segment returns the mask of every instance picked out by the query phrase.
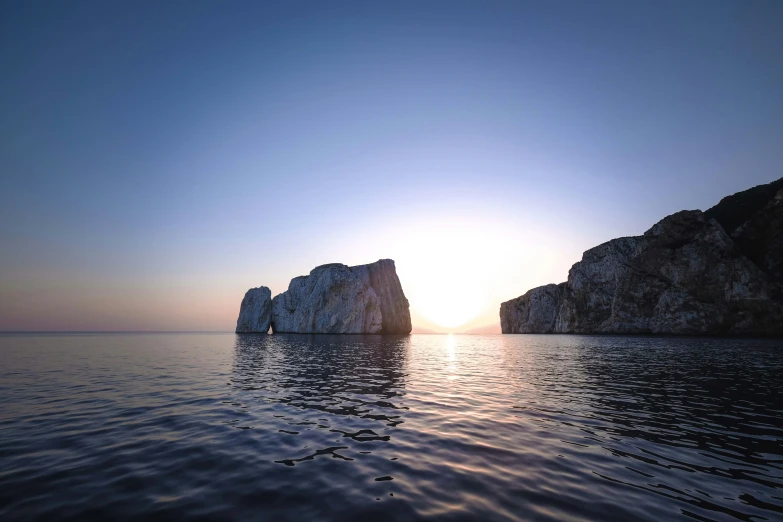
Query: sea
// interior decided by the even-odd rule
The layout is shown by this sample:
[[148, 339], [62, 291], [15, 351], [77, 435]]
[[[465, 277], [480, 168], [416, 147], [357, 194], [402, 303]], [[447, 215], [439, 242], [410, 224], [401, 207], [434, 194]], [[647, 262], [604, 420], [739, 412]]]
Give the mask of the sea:
[[17, 334], [0, 334], [0, 520], [137, 520], [404, 521], [417, 520], [542, 521], [783, 520], [783, 340], [541, 335], [425, 335], [397, 336], [240, 335], [221, 333], [115, 333]]

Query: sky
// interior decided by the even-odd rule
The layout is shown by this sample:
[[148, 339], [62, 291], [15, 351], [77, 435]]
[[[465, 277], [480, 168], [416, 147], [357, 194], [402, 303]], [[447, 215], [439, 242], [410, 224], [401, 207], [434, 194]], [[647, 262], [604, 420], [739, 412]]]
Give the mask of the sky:
[[783, 177], [783, 1], [579, 1], [210, 2], [160, 1], [3, 2], [0, 8], [0, 330], [233, 330], [244, 291], [262, 284], [282, 293], [291, 279], [325, 263], [359, 264], [394, 258], [417, 330], [499, 329], [498, 304], [542, 284], [564, 281], [584, 250], [615, 237], [641, 234], [664, 216], [682, 209], [707, 209], [728, 194]]

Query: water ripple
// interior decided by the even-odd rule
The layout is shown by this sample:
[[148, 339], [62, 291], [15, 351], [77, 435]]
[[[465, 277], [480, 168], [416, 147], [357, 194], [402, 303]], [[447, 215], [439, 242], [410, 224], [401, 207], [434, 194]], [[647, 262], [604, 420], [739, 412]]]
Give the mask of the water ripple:
[[118, 334], [110, 335], [0, 335], [0, 520], [166, 519], [385, 520], [782, 520], [783, 510], [783, 345], [780, 341], [556, 336], [365, 336]]

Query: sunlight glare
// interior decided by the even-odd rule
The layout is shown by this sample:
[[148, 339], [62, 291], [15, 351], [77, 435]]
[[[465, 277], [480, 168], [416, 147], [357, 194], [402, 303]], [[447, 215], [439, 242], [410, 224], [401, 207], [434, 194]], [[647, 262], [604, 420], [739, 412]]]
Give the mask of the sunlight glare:
[[418, 226], [407, 238], [406, 244], [408, 255], [415, 258], [417, 262], [406, 265], [406, 281], [410, 281], [409, 300], [414, 311], [433, 323], [446, 329], [453, 329], [469, 323], [481, 313], [487, 301], [487, 269], [497, 252], [493, 252], [493, 246], [502, 244], [488, 226], [482, 227], [474, 223], [432, 222]]

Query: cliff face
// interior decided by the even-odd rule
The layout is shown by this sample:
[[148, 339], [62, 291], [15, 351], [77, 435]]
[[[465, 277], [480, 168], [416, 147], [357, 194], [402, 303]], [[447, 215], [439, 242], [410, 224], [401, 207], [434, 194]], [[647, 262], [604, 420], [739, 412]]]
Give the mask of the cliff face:
[[553, 333], [558, 315], [558, 311], [563, 301], [563, 289], [565, 282], [559, 285], [551, 284], [532, 289], [522, 296], [518, 298], [502, 303], [500, 310], [502, 333]]
[[383, 259], [373, 263], [351, 267], [351, 271], [366, 285], [374, 290], [379, 299], [382, 318], [381, 334], [407, 334], [411, 332], [412, 327], [408, 301], [404, 294], [400, 281], [396, 273], [396, 269], [393, 259]]
[[249, 289], [246, 293], [242, 301], [236, 328], [236, 333], [267, 333], [270, 327], [272, 312], [272, 307], [271, 292], [269, 288], [263, 286], [261, 287]]
[[[780, 298], [783, 209], [783, 194], [771, 201], [756, 198], [751, 205], [742, 197], [741, 211], [750, 217], [734, 230], [732, 238], [717, 220], [709, 217], [717, 212], [683, 211], [663, 219], [641, 236], [615, 239], [585, 252], [581, 261], [572, 266], [566, 284], [542, 286], [500, 306], [502, 333], [621, 333], [748, 335], [783, 335], [783, 303]], [[730, 209], [736, 202], [724, 197], [720, 214], [728, 225], [733, 224]]]
[[295, 333], [380, 333], [382, 322], [380, 301], [374, 290], [357, 277], [348, 266], [340, 264], [330, 264], [317, 267], [311, 271], [309, 275], [297, 277], [291, 280], [288, 290], [276, 296], [272, 302], [272, 332]]
[[747, 221], [732, 232], [732, 237], [742, 253], [768, 274], [773, 279], [783, 283], [783, 189], [777, 192], [775, 198], [756, 213]]
[[[308, 276], [302, 276], [292, 279], [287, 290], [271, 299], [269, 306], [269, 318], [266, 326], [276, 333], [385, 334], [409, 334], [411, 330], [409, 306], [396, 273], [394, 261], [386, 259], [374, 263], [352, 267], [337, 263], [319, 266], [312, 270]], [[260, 307], [244, 303], [253, 290], [249, 290], [243, 302], [237, 327], [237, 333], [257, 331], [243, 328], [246, 323], [262, 322], [260, 318], [255, 316]]]

